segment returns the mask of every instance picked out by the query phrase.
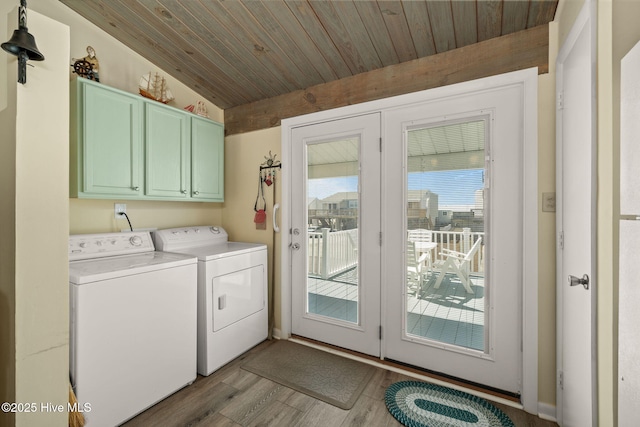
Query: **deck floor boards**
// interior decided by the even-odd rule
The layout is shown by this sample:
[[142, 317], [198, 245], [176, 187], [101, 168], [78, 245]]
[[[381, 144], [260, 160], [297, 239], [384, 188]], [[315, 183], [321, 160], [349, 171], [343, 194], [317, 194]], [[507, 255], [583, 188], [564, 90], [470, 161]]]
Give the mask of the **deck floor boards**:
[[[422, 288], [407, 294], [407, 333], [419, 337], [482, 351], [484, 347], [485, 335], [485, 305], [484, 278], [480, 276], [471, 276], [471, 287], [474, 293], [468, 294], [455, 274], [447, 274], [438, 289], [433, 288], [438, 274], [427, 274], [424, 279]], [[357, 272], [352, 272], [330, 280], [315, 278], [308, 278], [309, 312], [337, 319], [357, 322], [357, 305], [358, 297]]]

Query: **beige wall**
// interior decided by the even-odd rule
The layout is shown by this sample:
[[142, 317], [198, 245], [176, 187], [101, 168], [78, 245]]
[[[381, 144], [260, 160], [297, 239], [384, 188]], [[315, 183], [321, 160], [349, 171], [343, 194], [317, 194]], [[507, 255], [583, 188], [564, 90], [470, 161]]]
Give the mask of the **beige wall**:
[[[613, 92], [614, 82], [612, 48], [612, 1], [598, 1], [597, 8], [597, 103], [597, 257], [596, 269], [597, 309], [597, 375], [599, 426], [614, 426], [617, 412], [617, 400], [615, 396], [617, 389], [616, 372], [617, 368], [617, 347], [614, 343], [618, 340], [614, 335], [617, 322], [617, 304], [613, 302], [614, 289], [617, 289], [617, 268], [614, 269], [614, 259], [618, 260], [618, 234], [617, 215], [613, 213], [619, 210], [619, 186], [614, 186], [614, 177], [618, 169], [614, 167], [614, 146], [619, 148], [619, 141], [614, 141], [613, 109], [618, 110], [619, 97], [615, 101]], [[617, 86], [619, 87], [619, 64], [618, 66]], [[615, 182], [620, 182], [616, 176]]]
[[[16, 168], [15, 169], [16, 149], [17, 85], [14, 81], [18, 74], [14, 69], [15, 61], [8, 58], [0, 57], [0, 130], [0, 189], [2, 200], [0, 207], [0, 264], [0, 402], [15, 402], [15, 245], [16, 241], [15, 222]], [[14, 24], [15, 13], [8, 14], [10, 9], [0, 10], [0, 34], [3, 40], [8, 40], [13, 30], [7, 23]], [[13, 416], [0, 413], [0, 426], [13, 425]], [[9, 62], [12, 66], [10, 73], [8, 66]]]
[[[3, 244], [0, 261], [3, 270], [0, 297], [2, 305], [2, 367], [9, 367], [14, 372], [3, 372], [2, 401], [65, 404], [68, 400], [68, 283], [67, 252], [68, 242], [68, 110], [59, 106], [68, 104], [69, 96], [66, 61], [69, 51], [69, 27], [30, 10], [27, 23], [47, 61], [27, 67], [27, 84], [17, 84], [17, 62], [15, 57], [8, 58], [4, 74], [5, 98], [2, 122], [9, 130], [2, 145], [2, 157], [14, 177], [7, 177], [8, 185], [2, 187], [3, 207], [0, 219], [3, 225]], [[0, 423], [4, 425], [28, 426], [39, 425], [67, 425], [66, 412], [54, 414], [44, 412], [38, 407], [35, 413], [0, 414]], [[17, 26], [17, 10], [14, 6], [9, 19]], [[5, 17], [7, 10], [0, 10]]]
[[[557, 24], [557, 29], [558, 33], [557, 38], [559, 48], [563, 44], [571, 29], [573, 24], [584, 4], [585, 0], [559, 0], [559, 3], [553, 23]], [[550, 56], [550, 67], [552, 61], [555, 68], [555, 61], [557, 54], [553, 56]]]
[[70, 234], [79, 234], [109, 232], [116, 232], [130, 228], [125, 218], [115, 219], [114, 214], [114, 203], [125, 203], [128, 215], [134, 229], [169, 228], [192, 225], [221, 225], [221, 206], [217, 203], [144, 201], [76, 199], [72, 197], [69, 201], [69, 218]]
[[555, 267], [556, 263], [555, 240], [555, 212], [542, 212], [542, 193], [555, 192], [555, 68], [550, 65], [550, 74], [539, 75], [538, 82], [538, 300], [538, 400], [551, 407], [555, 407], [556, 397], [556, 306]]

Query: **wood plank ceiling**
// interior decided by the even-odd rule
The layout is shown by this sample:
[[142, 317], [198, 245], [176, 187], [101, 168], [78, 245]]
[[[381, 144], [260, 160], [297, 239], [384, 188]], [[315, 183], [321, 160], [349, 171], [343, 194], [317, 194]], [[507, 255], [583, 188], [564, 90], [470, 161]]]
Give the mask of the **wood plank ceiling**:
[[[59, 0], [64, 4], [176, 78], [222, 109], [237, 110], [242, 114], [253, 114], [255, 107], [269, 105], [268, 100], [298, 92], [309, 95], [308, 89], [366, 73], [431, 57], [436, 58], [443, 53], [546, 25], [554, 18], [558, 0], [417, 0], [369, 1], [287, 0]], [[277, 125], [284, 114], [274, 114], [265, 124], [254, 124], [253, 128]], [[244, 131], [253, 126], [246, 124], [235, 131]], [[517, 43], [526, 49], [526, 37]], [[525, 33], [540, 38], [536, 30]], [[326, 108], [315, 104], [315, 110]]]

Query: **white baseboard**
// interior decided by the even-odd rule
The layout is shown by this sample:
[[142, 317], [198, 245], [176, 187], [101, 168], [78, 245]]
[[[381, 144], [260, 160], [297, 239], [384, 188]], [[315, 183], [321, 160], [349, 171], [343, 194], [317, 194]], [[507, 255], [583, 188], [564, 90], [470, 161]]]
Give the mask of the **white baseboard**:
[[556, 415], [556, 406], [546, 403], [538, 402], [538, 414], [539, 418], [553, 422], [557, 422]]
[[277, 328], [273, 328], [272, 331], [272, 336], [277, 339], [282, 339], [282, 335], [281, 330]]

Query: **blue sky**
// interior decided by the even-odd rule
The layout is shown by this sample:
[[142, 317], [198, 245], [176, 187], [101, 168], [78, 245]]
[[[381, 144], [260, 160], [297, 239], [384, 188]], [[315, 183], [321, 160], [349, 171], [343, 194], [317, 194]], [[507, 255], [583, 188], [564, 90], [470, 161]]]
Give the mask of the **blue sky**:
[[[430, 190], [439, 195], [439, 205], [473, 205], [475, 201], [475, 191], [483, 188], [483, 169], [470, 170], [462, 170], [410, 173], [408, 179], [408, 189], [413, 190], [421, 189]], [[357, 191], [357, 176], [326, 178], [310, 180], [308, 188], [310, 198], [325, 198], [338, 192], [351, 191]]]

